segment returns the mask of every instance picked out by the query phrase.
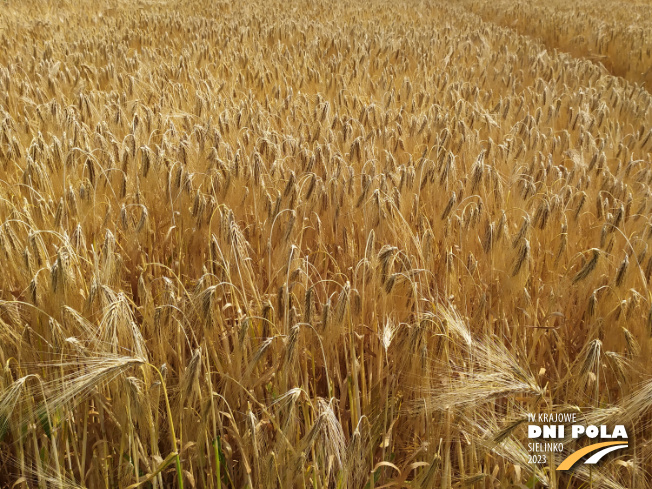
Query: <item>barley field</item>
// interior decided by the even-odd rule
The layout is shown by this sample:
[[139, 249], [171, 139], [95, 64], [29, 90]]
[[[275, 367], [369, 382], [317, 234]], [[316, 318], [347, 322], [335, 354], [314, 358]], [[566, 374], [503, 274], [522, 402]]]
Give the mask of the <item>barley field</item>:
[[[652, 3], [553, 0], [540, 5], [519, 0], [395, 1], [1, 0], [0, 5], [0, 488], [314, 488], [564, 488], [647, 489], [652, 483]], [[597, 465], [580, 465], [566, 473], [555, 469], [567, 453], [548, 453], [546, 463], [533, 463], [528, 450], [527, 413], [573, 412], [586, 424], [626, 425], [630, 446]]]

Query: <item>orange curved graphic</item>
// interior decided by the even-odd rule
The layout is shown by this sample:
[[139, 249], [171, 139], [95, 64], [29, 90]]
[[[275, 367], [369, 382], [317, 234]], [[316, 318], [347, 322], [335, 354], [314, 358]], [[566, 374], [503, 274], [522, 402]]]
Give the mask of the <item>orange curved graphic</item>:
[[558, 466], [556, 470], [561, 471], [569, 470], [577, 461], [586, 455], [590, 453], [605, 447], [616, 445], [626, 445], [626, 443], [622, 441], [615, 441], [611, 442], [604, 442], [590, 445], [583, 448], [575, 452], [570, 455]]

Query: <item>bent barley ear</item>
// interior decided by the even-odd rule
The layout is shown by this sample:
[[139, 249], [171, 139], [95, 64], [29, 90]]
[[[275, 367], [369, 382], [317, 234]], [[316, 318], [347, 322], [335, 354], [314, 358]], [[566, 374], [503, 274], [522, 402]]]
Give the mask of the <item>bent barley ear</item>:
[[600, 253], [598, 249], [595, 248], [590, 251], [592, 251], [592, 255], [588, 262], [584, 265], [582, 269], [577, 273], [573, 279], [573, 284], [584, 280], [594, 271], [597, 266]]
[[517, 275], [528, 258], [530, 253], [530, 244], [528, 240], [524, 239], [521, 245], [516, 258], [512, 271], [512, 277]]

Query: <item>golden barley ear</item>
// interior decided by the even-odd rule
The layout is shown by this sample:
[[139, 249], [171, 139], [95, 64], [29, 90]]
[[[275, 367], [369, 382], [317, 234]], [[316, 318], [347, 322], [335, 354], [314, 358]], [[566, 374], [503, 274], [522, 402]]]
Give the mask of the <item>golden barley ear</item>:
[[600, 255], [600, 250], [593, 248], [591, 257], [573, 279], [573, 284], [584, 280], [594, 271], [598, 264], [598, 260]]

